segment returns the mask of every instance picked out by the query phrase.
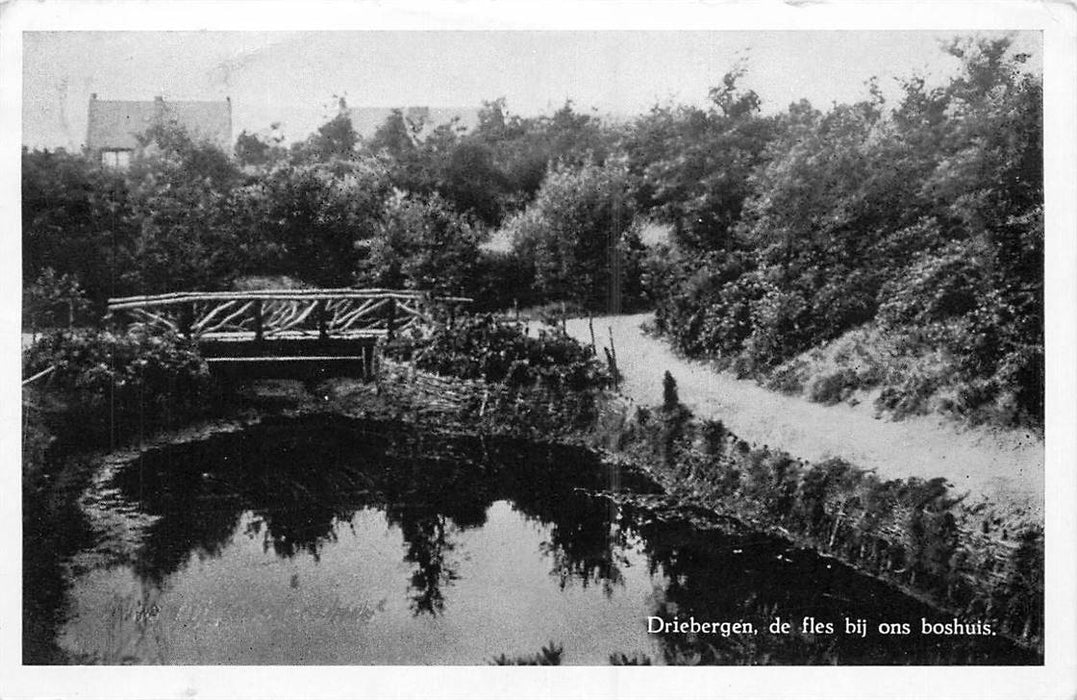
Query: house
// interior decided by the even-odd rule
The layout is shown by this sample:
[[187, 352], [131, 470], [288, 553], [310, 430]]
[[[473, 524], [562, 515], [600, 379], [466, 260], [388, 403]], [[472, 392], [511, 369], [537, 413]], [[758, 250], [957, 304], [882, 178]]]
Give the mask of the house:
[[165, 101], [160, 95], [152, 101], [127, 101], [99, 100], [94, 92], [89, 103], [86, 147], [105, 164], [124, 169], [140, 145], [138, 137], [155, 124], [175, 123], [185, 128], [192, 137], [213, 143], [227, 153], [231, 153], [232, 145], [231, 102], [229, 97], [222, 101]]
[[[479, 108], [453, 107], [437, 108], [412, 106], [398, 108], [407, 123], [413, 130], [417, 139], [422, 140], [441, 125], [448, 124], [456, 119], [456, 126], [472, 130], [479, 125]], [[395, 108], [381, 107], [362, 107], [350, 109], [351, 124], [359, 137], [366, 139], [373, 137], [378, 128], [383, 125], [393, 112]]]

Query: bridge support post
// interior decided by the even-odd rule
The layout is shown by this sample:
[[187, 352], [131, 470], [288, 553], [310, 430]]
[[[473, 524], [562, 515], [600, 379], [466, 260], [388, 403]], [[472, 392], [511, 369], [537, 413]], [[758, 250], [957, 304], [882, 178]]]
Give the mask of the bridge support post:
[[397, 310], [395, 298], [390, 297], [388, 301], [387, 320], [387, 333], [386, 337], [389, 342], [394, 339]]
[[263, 339], [264, 334], [263, 321], [263, 315], [262, 300], [256, 299], [253, 304], [254, 325], [255, 341], [260, 343]]
[[192, 335], [192, 328], [194, 320], [194, 311], [193, 304], [184, 304], [181, 308], [179, 315], [178, 324], [179, 330], [182, 336], [189, 339]]
[[317, 321], [319, 337], [320, 340], [327, 340], [328, 336], [327, 323], [327, 301], [323, 299], [316, 302], [316, 310], [315, 310]]

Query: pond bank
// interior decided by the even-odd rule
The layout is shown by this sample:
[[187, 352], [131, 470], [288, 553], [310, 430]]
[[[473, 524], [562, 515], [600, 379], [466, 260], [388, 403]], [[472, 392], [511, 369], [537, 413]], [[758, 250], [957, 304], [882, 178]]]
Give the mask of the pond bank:
[[[579, 442], [606, 450], [612, 459], [630, 462], [660, 482], [676, 503], [697, 506], [739, 519], [754, 528], [784, 537], [856, 567], [963, 619], [996, 618], [1001, 625], [1000, 633], [1023, 645], [1042, 651], [1044, 545], [1042, 524], [1009, 503], [997, 504], [987, 498], [971, 499], [941, 478], [885, 477], [839, 457], [810, 462], [778, 449], [751, 445], [720, 422], [695, 416], [686, 407], [642, 409], [618, 397], [607, 397], [591, 408], [596, 425], [557, 430], [559, 416], [547, 405], [529, 407], [545, 410], [547, 427], [531, 436]], [[482, 407], [511, 405], [511, 396], [493, 400], [490, 388], [478, 384], [462, 385], [412, 372], [396, 378], [401, 391], [407, 386], [417, 407], [442, 405], [447, 411], [438, 422], [488, 432], [512, 432], [534, 424], [535, 413], [527, 412], [525, 421], [515, 422], [521, 412], [482, 411]], [[455, 397], [455, 405], [443, 406], [447, 390]]]
[[200, 421], [150, 438], [135, 446], [90, 457], [89, 462], [120, 464], [153, 447], [205, 440], [210, 435], [244, 430], [272, 417], [328, 414], [401, 423], [446, 435], [514, 435], [542, 441], [577, 444], [605, 449], [612, 460], [629, 461], [652, 475], [667, 490], [669, 503], [705, 509], [732, 516], [756, 528], [845, 561], [962, 617], [1010, 611], [1005, 634], [1026, 647], [1041, 648], [1042, 578], [1022, 582], [1014, 578], [1014, 566], [1023, 564], [1028, 572], [1042, 571], [1042, 537], [1010, 535], [1010, 546], [999, 547], [975, 538], [969, 523], [989, 522], [988, 513], [968, 512], [934, 484], [880, 484], [850, 465], [829, 463], [819, 469], [769, 450], [754, 449], [725, 429], [719, 435], [686, 413], [639, 412], [616, 397], [546, 396], [521, 394], [479, 382], [442, 378], [388, 362], [376, 385], [341, 379], [319, 385], [315, 395], [292, 383], [263, 382], [244, 396], [245, 409], [221, 419]]

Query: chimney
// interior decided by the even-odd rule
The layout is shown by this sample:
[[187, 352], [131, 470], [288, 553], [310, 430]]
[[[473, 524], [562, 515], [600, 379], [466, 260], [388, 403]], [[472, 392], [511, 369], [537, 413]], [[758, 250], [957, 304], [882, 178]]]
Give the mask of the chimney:
[[97, 98], [97, 93], [95, 92], [93, 93], [91, 93], [91, 101], [95, 101]]

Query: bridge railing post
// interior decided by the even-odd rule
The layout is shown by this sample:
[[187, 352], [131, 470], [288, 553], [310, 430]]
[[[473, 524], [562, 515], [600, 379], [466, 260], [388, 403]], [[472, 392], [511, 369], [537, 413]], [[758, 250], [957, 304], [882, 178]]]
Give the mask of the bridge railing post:
[[316, 301], [316, 307], [315, 311], [317, 322], [319, 337], [320, 340], [326, 340], [328, 337], [327, 322], [327, 300], [322, 300]]
[[192, 336], [192, 329], [194, 321], [194, 303], [183, 303], [180, 309], [178, 321], [178, 327], [181, 335], [189, 340]]
[[395, 331], [397, 311], [396, 298], [390, 297], [388, 301], [387, 310], [387, 319], [386, 323], [387, 331], [387, 340], [391, 341], [393, 339]]
[[255, 342], [262, 342], [264, 334], [263, 321], [263, 304], [261, 299], [255, 299], [253, 305], [254, 324]]

